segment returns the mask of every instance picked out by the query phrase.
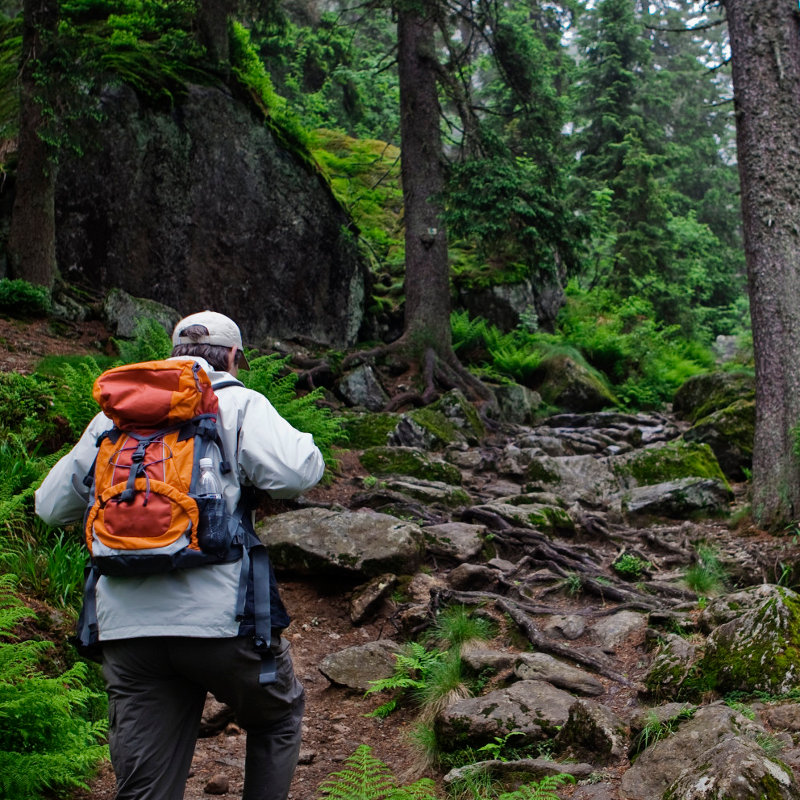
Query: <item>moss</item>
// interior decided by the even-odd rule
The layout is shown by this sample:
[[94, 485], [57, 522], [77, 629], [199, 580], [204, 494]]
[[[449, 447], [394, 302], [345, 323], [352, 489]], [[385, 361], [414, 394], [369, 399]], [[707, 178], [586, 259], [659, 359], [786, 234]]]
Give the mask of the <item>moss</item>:
[[363, 449], [371, 447], [377, 447], [386, 445], [387, 439], [396, 426], [398, 421], [397, 415], [385, 413], [352, 414], [346, 413], [339, 416], [343, 431], [347, 438], [346, 442], [347, 446], [353, 449]]
[[800, 596], [782, 587], [775, 587], [778, 595], [765, 600], [759, 607], [718, 628], [709, 640], [709, 645], [699, 665], [699, 672], [715, 676], [716, 688], [720, 691], [764, 691], [776, 694], [783, 694], [797, 683], [800, 660]]
[[612, 469], [619, 478], [631, 478], [639, 485], [653, 485], [688, 477], [708, 478], [721, 480], [727, 486], [727, 481], [712, 450], [709, 445], [678, 441], [668, 443], [662, 446], [646, 448], [629, 457], [611, 462]]
[[[561, 483], [561, 476], [556, 470], [549, 467], [546, 461], [539, 459], [533, 459], [526, 468], [525, 473], [525, 479], [534, 483], [555, 484]], [[530, 491], [530, 488], [526, 486], [524, 491]]]
[[575, 525], [572, 519], [565, 510], [557, 507], [541, 505], [543, 506], [536, 506], [534, 510], [529, 511], [527, 515], [528, 522], [536, 528], [557, 533], [575, 534]]
[[413, 448], [375, 447], [366, 450], [360, 455], [360, 460], [365, 469], [374, 474], [388, 474], [403, 475], [447, 483], [453, 485], [461, 485], [461, 473], [455, 466], [441, 462], [429, 460], [422, 451]]
[[431, 407], [426, 407], [412, 411], [407, 415], [430, 435], [432, 448], [440, 448], [460, 440], [461, 436], [459, 430], [439, 411]]

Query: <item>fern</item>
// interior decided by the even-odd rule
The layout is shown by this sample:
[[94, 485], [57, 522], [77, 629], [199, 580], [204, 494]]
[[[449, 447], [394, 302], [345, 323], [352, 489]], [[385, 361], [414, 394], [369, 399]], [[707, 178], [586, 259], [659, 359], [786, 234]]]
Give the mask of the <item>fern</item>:
[[333, 455], [333, 445], [343, 439], [342, 425], [338, 418], [333, 417], [330, 409], [318, 406], [323, 396], [321, 388], [300, 397], [296, 394], [297, 375], [286, 368], [290, 358], [272, 354], [255, 358], [250, 361], [250, 370], [240, 372], [239, 376], [245, 386], [262, 394], [268, 399], [282, 417], [299, 430], [312, 434], [316, 445], [320, 448], [326, 463], [330, 467], [336, 467], [336, 461]]
[[0, 579], [0, 800], [36, 800], [70, 788], [85, 787], [85, 780], [99, 761], [107, 756], [107, 748], [97, 742], [105, 735], [107, 724], [102, 718], [92, 719], [92, 711], [101, 706], [101, 695], [87, 688], [88, 666], [80, 661], [58, 677], [48, 677], [35, 668], [43, 654], [52, 644], [40, 641], [17, 641], [12, 631], [24, 619], [33, 615], [14, 595], [15, 576], [3, 575]]
[[344, 769], [331, 774], [320, 786], [322, 793], [317, 800], [436, 800], [434, 781], [428, 779], [421, 779], [407, 786], [398, 786], [392, 773], [388, 766], [373, 755], [369, 745], [360, 745], [353, 754], [346, 760]]
[[89, 357], [75, 366], [65, 364], [55, 390], [55, 412], [66, 418], [75, 438], [79, 437], [99, 410], [98, 406], [92, 394], [93, 386], [96, 379], [102, 372], [101, 368], [93, 358]]
[[113, 340], [119, 351], [122, 362], [126, 364], [165, 359], [170, 356], [172, 349], [171, 339], [160, 323], [150, 318], [142, 318], [137, 321], [134, 331], [134, 337], [130, 340]]
[[352, 756], [345, 761], [345, 768], [329, 776], [321, 785], [322, 797], [334, 800], [385, 800], [394, 788], [394, 780], [390, 770], [384, 763], [372, 755], [369, 745], [360, 745]]
[[559, 796], [555, 791], [566, 783], [573, 783], [576, 779], [571, 775], [562, 773], [557, 775], [546, 776], [539, 781], [526, 784], [514, 791], [509, 793], [504, 793], [499, 796], [498, 800], [559, 800]]

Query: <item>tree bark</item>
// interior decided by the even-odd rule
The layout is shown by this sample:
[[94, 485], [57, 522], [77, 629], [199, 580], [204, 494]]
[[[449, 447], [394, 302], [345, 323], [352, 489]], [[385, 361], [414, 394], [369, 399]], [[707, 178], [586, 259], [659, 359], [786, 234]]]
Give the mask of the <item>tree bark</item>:
[[405, 222], [405, 315], [403, 340], [420, 354], [429, 348], [449, 358], [452, 352], [448, 251], [446, 233], [441, 216], [441, 195], [444, 185], [439, 105], [436, 76], [438, 67], [435, 49], [435, 22], [436, 0], [400, 0], [397, 9], [398, 50], [398, 72], [401, 120], [401, 169]]
[[795, 429], [800, 423], [800, 127], [797, 114], [800, 107], [800, 16], [796, 0], [724, 0], [730, 32], [743, 222], [754, 345], [756, 380], [756, 421], [754, 447], [752, 512], [757, 523], [770, 529], [780, 529], [800, 517], [800, 460], [794, 451]]
[[44, 47], [43, 36], [56, 28], [58, 17], [58, 3], [54, 0], [25, 0], [23, 8], [23, 47], [20, 83], [20, 127], [14, 201], [7, 245], [10, 276], [52, 289], [56, 273], [55, 230], [55, 210], [54, 206], [56, 165], [51, 157], [48, 145], [39, 136], [44, 120], [41, 104], [37, 100], [39, 89], [34, 76], [38, 59], [42, 56]]
[[228, 65], [230, 54], [228, 31], [228, 18], [233, 9], [233, 3], [225, 0], [199, 0], [197, 8], [197, 19], [200, 42], [205, 46], [209, 56], [212, 61], [223, 66]]

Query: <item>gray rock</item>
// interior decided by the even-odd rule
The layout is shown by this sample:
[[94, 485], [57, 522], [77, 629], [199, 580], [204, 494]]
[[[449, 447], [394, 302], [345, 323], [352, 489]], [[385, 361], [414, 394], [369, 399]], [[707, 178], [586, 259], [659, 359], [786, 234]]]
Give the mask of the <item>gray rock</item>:
[[716, 800], [721, 797], [727, 800], [752, 800], [756, 798], [795, 800], [800, 796], [800, 791], [789, 767], [769, 757], [757, 742], [730, 738], [712, 746], [704, 755], [701, 763], [696, 763], [685, 769], [664, 794], [665, 800]]
[[559, 458], [545, 456], [531, 459], [525, 470], [526, 491], [537, 489], [558, 494], [564, 502], [571, 503], [578, 501], [591, 505], [607, 504], [609, 497], [619, 492], [619, 483], [604, 461], [587, 455], [579, 455]]
[[636, 634], [643, 633], [647, 625], [646, 615], [632, 611], [624, 610], [600, 619], [592, 627], [593, 637], [600, 643], [604, 651], [613, 653], [617, 646]]
[[460, 562], [465, 562], [475, 558], [481, 551], [484, 545], [485, 526], [459, 522], [449, 522], [443, 524], [423, 527], [422, 531], [427, 551], [431, 554], [451, 558]]
[[339, 394], [352, 406], [362, 406], [373, 412], [381, 411], [389, 400], [388, 396], [378, 380], [372, 367], [366, 364], [362, 364], [344, 375], [338, 382], [337, 387]]
[[257, 535], [267, 545], [274, 566], [290, 569], [302, 574], [345, 574], [357, 578], [368, 578], [386, 573], [407, 574], [413, 573], [420, 562], [422, 533], [418, 526], [388, 515], [370, 512], [338, 512], [317, 508], [307, 508], [288, 512], [263, 519], [257, 526]]
[[583, 635], [586, 629], [586, 621], [584, 617], [579, 615], [553, 615], [543, 627], [544, 632], [550, 635], [556, 634], [568, 640], [573, 640], [578, 638]]
[[350, 600], [350, 617], [352, 622], [357, 625], [361, 624], [372, 612], [375, 608], [397, 585], [397, 575], [387, 574], [372, 579], [364, 585], [357, 588], [353, 593]]
[[652, 661], [644, 680], [645, 685], [652, 696], [658, 698], [672, 698], [677, 695], [697, 660], [697, 647], [688, 640], [675, 634], [667, 633], [662, 636], [662, 641]]
[[128, 86], [106, 87], [95, 103], [103, 123], [95, 125], [86, 114], [82, 134], [96, 143], [77, 158], [65, 153], [59, 162], [55, 200], [58, 264], [65, 281], [104, 290], [117, 287], [134, 296], [154, 299], [187, 314], [208, 307], [230, 315], [239, 323], [246, 344], [259, 344], [268, 337], [304, 338], [341, 348], [355, 342], [364, 317], [367, 268], [349, 231], [350, 221], [319, 174], [303, 163], [303, 154], [284, 149], [247, 93], [232, 94], [226, 86], [191, 85], [163, 106], [147, 101]]
[[108, 323], [117, 337], [132, 338], [136, 335], [137, 324], [142, 320], [149, 319], [159, 323], [170, 337], [176, 324], [181, 318], [181, 314], [176, 310], [153, 300], [144, 298], [134, 297], [120, 289], [115, 288], [109, 291], [105, 298], [103, 306], [103, 312]]
[[473, 763], [450, 771], [443, 777], [444, 785], [450, 786], [458, 782], [477, 775], [487, 773], [505, 789], [515, 791], [524, 783], [539, 781], [544, 777], [565, 774], [571, 775], [578, 780], [588, 778], [594, 771], [593, 766], [585, 763], [559, 762], [543, 758], [501, 761], [497, 759]]
[[605, 764], [619, 760], [625, 756], [628, 748], [629, 732], [628, 726], [608, 708], [593, 701], [579, 698], [570, 708], [568, 720], [556, 737], [556, 745], [579, 757], [586, 757], [594, 764]]
[[777, 695], [785, 694], [796, 688], [800, 677], [800, 595], [784, 587], [772, 586], [770, 595], [756, 607], [714, 629], [708, 638], [704, 654], [698, 666], [701, 674], [714, 676], [714, 688], [721, 692], [741, 690], [749, 692], [762, 691]]
[[497, 501], [491, 503], [475, 506], [472, 510], [487, 512], [503, 519], [515, 526], [534, 528], [544, 533], [553, 534], [572, 534], [575, 530], [574, 522], [567, 511], [559, 506], [553, 506], [536, 503], [514, 505]]
[[544, 359], [539, 369], [541, 381], [537, 388], [545, 402], [567, 411], [582, 412], [598, 411], [604, 408], [617, 405], [617, 401], [613, 394], [596, 372], [594, 372], [566, 355], [558, 354]]
[[[698, 709], [692, 718], [685, 721], [671, 734], [644, 751], [622, 777], [619, 794], [626, 800], [661, 800], [667, 796], [676, 800], [686, 798], [712, 797], [761, 798], [762, 791], [755, 790], [746, 773], [745, 762], [750, 763], [751, 755], [767, 774], [772, 774], [778, 786], [793, 787], [794, 781], [756, 745], [756, 738], [766, 733], [762, 727], [727, 706], [719, 704]], [[752, 793], [731, 795], [724, 791], [719, 794], [684, 794], [688, 787], [676, 793], [670, 793], [672, 786], [682, 779], [695, 780], [698, 790], [707, 787], [720, 789], [736, 784], [735, 774], [741, 762], [740, 786]], [[731, 742], [721, 752], [732, 752], [735, 757], [731, 761], [709, 758], [725, 742]], [[786, 795], [781, 792], [776, 797], [797, 797], [797, 793]]]
[[771, 728], [781, 731], [788, 731], [792, 733], [796, 733], [800, 732], [800, 704], [796, 703], [784, 703], [779, 705], [769, 706], [764, 709], [763, 715], [769, 724]]
[[520, 424], [528, 424], [533, 422], [535, 412], [542, 405], [542, 398], [537, 392], [519, 384], [507, 384], [495, 387], [492, 390], [497, 400], [501, 418], [505, 422]]
[[461, 591], [492, 591], [498, 587], [500, 576], [497, 570], [484, 565], [464, 563], [449, 571], [447, 575], [447, 583], [454, 589]]
[[554, 736], [567, 719], [574, 699], [571, 695], [542, 681], [520, 681], [507, 688], [494, 691], [483, 696], [456, 701], [437, 718], [435, 725], [439, 741], [445, 742], [450, 749], [457, 749], [466, 745], [480, 746], [493, 741], [495, 737], [502, 737], [511, 731], [519, 731], [522, 735], [514, 738], [521, 746]]
[[622, 495], [622, 511], [629, 518], [657, 516], [681, 519], [700, 513], [711, 515], [721, 514], [727, 510], [733, 495], [729, 488], [722, 480], [687, 477], [663, 483], [635, 488]]
[[518, 678], [522, 680], [543, 680], [568, 692], [592, 696], [596, 696], [605, 693], [605, 687], [595, 676], [581, 669], [569, 665], [545, 653], [522, 653], [516, 661], [514, 671]]
[[478, 642], [467, 643], [463, 646], [460, 654], [462, 661], [468, 668], [477, 673], [487, 669], [496, 674], [512, 668], [517, 657], [517, 653], [493, 650]]
[[451, 485], [442, 481], [431, 481], [423, 479], [390, 479], [385, 480], [386, 488], [390, 491], [398, 492], [427, 504], [437, 504], [447, 507], [456, 507], [468, 505], [472, 502], [472, 498], [465, 489]]
[[713, 451], [724, 474], [731, 480], [745, 480], [748, 471], [752, 466], [752, 460], [755, 420], [755, 400], [738, 400], [725, 408], [717, 411], [701, 419], [690, 429], [684, 433], [684, 440], [708, 444]]
[[698, 617], [698, 623], [701, 630], [707, 634], [722, 624], [729, 622], [739, 617], [744, 613], [758, 608], [764, 601], [774, 597], [775, 591], [774, 585], [768, 584], [759, 584], [739, 591], [729, 593], [711, 599]]
[[320, 672], [330, 681], [335, 684], [358, 690], [369, 690], [372, 681], [388, 678], [393, 674], [396, 661], [395, 655], [401, 650], [400, 645], [391, 640], [382, 639], [347, 648], [338, 652], [325, 656], [319, 666]]

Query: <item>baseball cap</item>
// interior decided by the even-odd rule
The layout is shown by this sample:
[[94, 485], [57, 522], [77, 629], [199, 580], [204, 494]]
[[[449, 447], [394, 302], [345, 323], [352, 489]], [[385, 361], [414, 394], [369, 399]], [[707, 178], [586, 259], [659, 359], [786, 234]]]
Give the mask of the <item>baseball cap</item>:
[[[229, 348], [235, 346], [242, 354], [239, 361], [239, 368], [244, 369], [249, 369], [249, 365], [244, 354], [241, 334], [238, 326], [229, 317], [214, 311], [206, 310], [186, 317], [179, 321], [173, 330], [172, 341], [173, 347], [182, 344], [206, 344], [223, 346]], [[184, 330], [195, 325], [205, 326], [209, 334], [198, 336], [181, 336]]]

